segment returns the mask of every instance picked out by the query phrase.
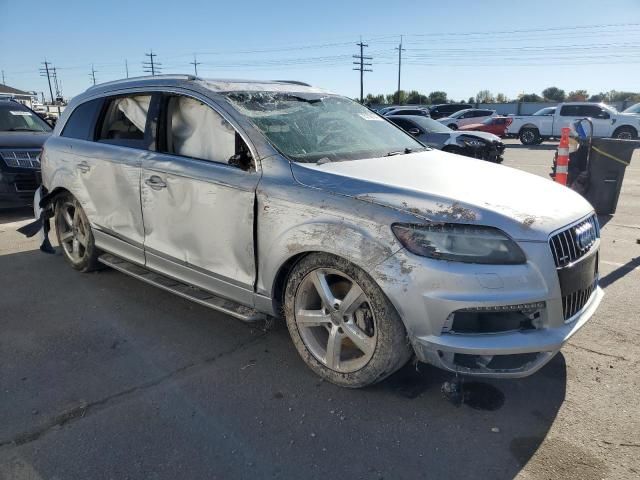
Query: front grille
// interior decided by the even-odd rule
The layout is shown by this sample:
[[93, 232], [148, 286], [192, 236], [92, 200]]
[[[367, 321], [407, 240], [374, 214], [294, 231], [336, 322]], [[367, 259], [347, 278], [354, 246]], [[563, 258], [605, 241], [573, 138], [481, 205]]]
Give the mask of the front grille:
[[593, 284], [586, 288], [562, 297], [563, 316], [564, 320], [568, 320], [581, 310], [586, 305], [597, 285], [595, 281]]
[[37, 179], [35, 174], [21, 174], [23, 173], [15, 175], [14, 184], [16, 191], [21, 192], [33, 192], [38, 188], [38, 184]]
[[0, 156], [5, 163], [10, 167], [20, 168], [39, 169], [40, 167], [40, 159], [39, 161], [40, 150], [0, 150]]
[[569, 227], [550, 238], [549, 243], [552, 252], [556, 267], [561, 268], [575, 261], [585, 255], [595, 244], [600, 236], [600, 232], [597, 217], [594, 215], [585, 220]]

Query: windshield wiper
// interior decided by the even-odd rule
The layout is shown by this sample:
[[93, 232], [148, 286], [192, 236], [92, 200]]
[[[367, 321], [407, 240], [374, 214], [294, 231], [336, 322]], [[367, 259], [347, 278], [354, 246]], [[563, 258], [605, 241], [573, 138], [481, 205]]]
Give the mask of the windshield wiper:
[[409, 148], [405, 148], [404, 150], [392, 151], [387, 153], [385, 156], [392, 156], [406, 154], [413, 153], [414, 151], [413, 149]]

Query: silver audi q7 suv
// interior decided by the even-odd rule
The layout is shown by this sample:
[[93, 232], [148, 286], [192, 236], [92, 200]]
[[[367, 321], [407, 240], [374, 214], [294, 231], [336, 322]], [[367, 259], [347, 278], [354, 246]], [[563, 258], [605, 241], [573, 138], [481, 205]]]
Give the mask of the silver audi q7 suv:
[[42, 153], [42, 208], [52, 216], [63, 254], [72, 267], [85, 273], [102, 263], [164, 289], [249, 322], [284, 314], [292, 340], [305, 363], [323, 378], [345, 387], [360, 387], [382, 380], [415, 356], [421, 361], [462, 374], [509, 377], [528, 376], [549, 361], [567, 340], [590, 319], [604, 295], [598, 284], [599, 227], [592, 208], [580, 195], [548, 180], [506, 167], [430, 149], [383, 118], [351, 100], [299, 82], [206, 80], [189, 76], [155, 76], [96, 85], [74, 99], [64, 113]]

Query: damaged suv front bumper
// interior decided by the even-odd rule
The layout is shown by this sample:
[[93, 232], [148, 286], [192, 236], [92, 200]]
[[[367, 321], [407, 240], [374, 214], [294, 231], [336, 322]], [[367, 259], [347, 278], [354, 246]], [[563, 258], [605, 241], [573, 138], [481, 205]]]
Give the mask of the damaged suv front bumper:
[[527, 263], [518, 265], [488, 265], [457, 263], [418, 257], [403, 249], [375, 269], [373, 275], [396, 307], [404, 323], [418, 360], [453, 372], [490, 377], [523, 377], [532, 374], [548, 362], [575, 333], [587, 323], [601, 302], [605, 292], [597, 285], [597, 267], [598, 245], [580, 261], [587, 265], [595, 265], [588, 288], [579, 307], [572, 311], [570, 319], [565, 317], [567, 310], [563, 302], [563, 290], [556, 266], [547, 242], [519, 242], [527, 257]]

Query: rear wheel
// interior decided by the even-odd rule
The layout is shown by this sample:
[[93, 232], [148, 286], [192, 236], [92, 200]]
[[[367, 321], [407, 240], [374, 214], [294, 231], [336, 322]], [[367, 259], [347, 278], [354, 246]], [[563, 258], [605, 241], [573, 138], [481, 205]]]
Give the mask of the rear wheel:
[[453, 123], [452, 123], [448, 125], [449, 128], [453, 130], [457, 130], [458, 128], [457, 124]]
[[95, 247], [94, 239], [88, 219], [78, 201], [70, 193], [57, 198], [55, 209], [55, 225], [58, 242], [62, 249], [64, 257], [73, 268], [82, 272], [88, 272], [96, 269], [99, 265], [97, 259], [100, 253]]
[[540, 137], [538, 129], [534, 128], [525, 128], [520, 131], [519, 138], [522, 144], [527, 145], [533, 145], [538, 143]]
[[632, 127], [624, 126], [619, 128], [614, 132], [613, 137], [619, 139], [631, 140], [637, 138], [638, 134], [636, 130]]
[[324, 253], [308, 255], [294, 267], [287, 282], [284, 303], [287, 325], [294, 344], [306, 364], [321, 377], [342, 387], [357, 388], [376, 383], [394, 372], [407, 362], [412, 353], [403, 324], [394, 307], [373, 279], [362, 270], [346, 260]]

